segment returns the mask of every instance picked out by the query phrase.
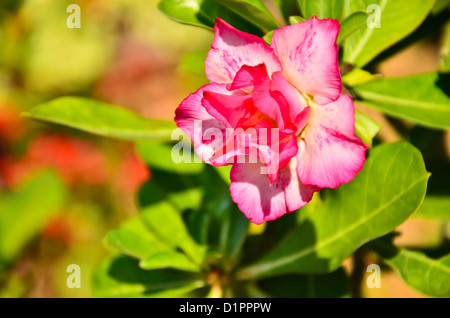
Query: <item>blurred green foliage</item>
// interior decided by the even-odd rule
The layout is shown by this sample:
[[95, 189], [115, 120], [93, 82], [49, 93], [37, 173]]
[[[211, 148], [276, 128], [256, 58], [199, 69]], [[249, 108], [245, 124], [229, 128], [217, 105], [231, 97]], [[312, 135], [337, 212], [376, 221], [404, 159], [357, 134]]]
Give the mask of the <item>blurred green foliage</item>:
[[[2, 1], [0, 8], [0, 108], [22, 112], [24, 117], [60, 125], [33, 124], [23, 117], [19, 135], [0, 133], [0, 296], [10, 297], [55, 295], [65, 297], [87, 296], [108, 297], [350, 297], [364, 284], [358, 274], [358, 257], [376, 255], [378, 261], [397, 271], [407, 285], [429, 296], [450, 297], [450, 272], [448, 234], [434, 246], [405, 248], [381, 236], [394, 232], [408, 218], [434, 220], [442, 226], [450, 219], [449, 161], [442, 144], [450, 127], [448, 79], [449, 32], [447, 0], [414, 2], [394, 0], [370, 1], [246, 0], [78, 1], [82, 11], [81, 29], [68, 29], [66, 25], [68, 0]], [[314, 14], [320, 18], [335, 18], [341, 21], [340, 59], [345, 89], [357, 99], [385, 115], [380, 115], [404, 141], [388, 144], [382, 126], [369, 116], [357, 111], [355, 129], [364, 142], [371, 146], [366, 165], [352, 182], [334, 190], [322, 191], [300, 211], [261, 226], [251, 225], [229, 196], [229, 167], [216, 168], [200, 163], [174, 163], [171, 158], [174, 143], [171, 139], [174, 123], [170, 120], [145, 118], [149, 111], [162, 111], [158, 117], [173, 118], [173, 110], [184, 95], [207, 82], [203, 68], [215, 18], [219, 16], [240, 30], [262, 36], [270, 44], [271, 31], [284, 24], [300, 23]], [[439, 36], [439, 71], [400, 78], [384, 78], [377, 74], [375, 65], [408, 45], [426, 38], [436, 39], [436, 32]], [[55, 155], [47, 142], [36, 153], [50, 153], [43, 171], [36, 161], [36, 154], [27, 150], [41, 132], [73, 137], [81, 155], [70, 161], [71, 143], [59, 142]], [[78, 263], [83, 270], [81, 291], [66, 288], [66, 266], [72, 263]], [[366, 24], [368, 4], [380, 5], [381, 28], [370, 29]], [[8, 121], [4, 131], [19, 131], [16, 121]], [[72, 180], [66, 175], [82, 173], [84, 178]], [[202, 29], [178, 25], [165, 17], [161, 12], [173, 20]], [[135, 161], [125, 160], [126, 154], [138, 154]], [[345, 264], [353, 257], [353, 271]], [[80, 157], [87, 157], [86, 162], [96, 165], [82, 164]]]

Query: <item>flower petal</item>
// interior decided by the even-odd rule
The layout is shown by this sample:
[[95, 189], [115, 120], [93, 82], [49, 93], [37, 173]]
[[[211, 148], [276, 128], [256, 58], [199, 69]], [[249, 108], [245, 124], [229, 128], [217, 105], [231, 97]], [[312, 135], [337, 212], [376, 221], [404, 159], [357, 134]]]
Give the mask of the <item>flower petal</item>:
[[246, 105], [252, 103], [250, 95], [232, 95], [232, 92], [227, 91], [226, 94], [205, 90], [203, 94], [203, 98], [201, 102], [204, 107], [210, 115], [219, 120], [228, 128], [235, 128], [241, 119], [248, 116], [249, 110], [252, 105]]
[[[290, 84], [285, 81], [280, 72], [274, 72], [272, 81], [267, 72], [265, 64], [261, 64], [256, 66], [243, 65], [237, 73], [232, 83], [226, 86], [231, 90], [246, 88], [244, 89], [251, 91], [255, 107], [259, 109], [264, 114], [277, 123], [277, 127], [281, 130], [289, 129], [296, 130], [291, 127], [293, 122], [290, 117], [295, 118], [298, 112], [296, 110], [301, 102], [296, 96], [292, 96], [295, 90]], [[295, 97], [295, 104], [293, 110], [292, 117], [290, 112], [289, 103], [283, 94], [285, 90], [291, 102]]]
[[283, 66], [283, 74], [286, 79], [299, 90], [303, 93], [313, 95], [316, 102], [320, 104], [325, 104], [336, 100], [339, 96], [341, 92], [341, 81], [338, 63], [338, 48], [336, 41], [340, 26], [338, 21], [329, 19], [321, 20], [314, 16], [306, 21], [277, 29], [273, 33], [271, 44]]
[[298, 143], [299, 150], [297, 156], [297, 173], [302, 183], [317, 186], [323, 188], [336, 188], [340, 185], [351, 181], [354, 177], [362, 168], [365, 161], [365, 151], [368, 147], [355, 134], [355, 115], [353, 103], [350, 97], [346, 95], [342, 95], [337, 101], [326, 105], [316, 105], [311, 107], [308, 123]]
[[[223, 84], [209, 84], [202, 87], [194, 93], [190, 94], [186, 99], [185, 98], [175, 112], [175, 121], [178, 127], [190, 137], [193, 142], [195, 151], [206, 163], [211, 163], [208, 161], [226, 137], [226, 128], [224, 124], [210, 115], [202, 105], [202, 99], [205, 91], [221, 93], [230, 93]], [[215, 137], [221, 137], [218, 141]]]
[[295, 171], [296, 161], [295, 156], [285, 168], [280, 171], [278, 180], [270, 185], [268, 176], [261, 173], [261, 168], [265, 166], [260, 163], [256, 163], [234, 164], [231, 171], [231, 181], [230, 190], [233, 201], [237, 204], [239, 208], [253, 223], [257, 224], [276, 219], [287, 213], [292, 212], [307, 204], [312, 198], [314, 192], [320, 190], [313, 186], [307, 186], [300, 183]]
[[281, 70], [281, 65], [272, 48], [265, 43], [262, 39], [254, 35], [237, 30], [220, 18], [216, 18], [215, 35], [212, 45], [205, 62], [205, 70], [207, 78], [212, 82], [221, 83], [231, 83], [239, 69], [244, 65], [255, 66], [264, 63], [266, 66], [269, 74]]
[[289, 122], [294, 124], [296, 128], [296, 134], [304, 128], [305, 124], [305, 120], [304, 120], [307, 116], [308, 110], [304, 111], [307, 107], [307, 102], [303, 96], [282, 76], [281, 72], [275, 72], [272, 76], [272, 80], [270, 85], [270, 89], [272, 97], [278, 100], [278, 102], [281, 106], [282, 102], [280, 94], [287, 103], [287, 111], [289, 118]]

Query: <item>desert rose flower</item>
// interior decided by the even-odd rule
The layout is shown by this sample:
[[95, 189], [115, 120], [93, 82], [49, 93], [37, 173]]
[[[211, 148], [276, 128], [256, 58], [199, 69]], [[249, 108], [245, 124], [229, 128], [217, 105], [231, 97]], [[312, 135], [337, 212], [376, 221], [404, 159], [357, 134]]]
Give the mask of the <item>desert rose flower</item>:
[[258, 224], [278, 218], [307, 204], [312, 198], [313, 194], [323, 188], [335, 188], [352, 180], [364, 165], [366, 145], [355, 134], [355, 122], [354, 107], [350, 97], [342, 94], [341, 78], [338, 66], [338, 50], [336, 40], [340, 27], [338, 21], [329, 19], [323, 20], [314, 17], [306, 21], [274, 30], [271, 47], [260, 38], [237, 30], [221, 19], [216, 18], [215, 37], [205, 63], [206, 74], [211, 83], [202, 87], [183, 101], [176, 111], [175, 123], [192, 139], [197, 154], [207, 163], [216, 166], [232, 164], [230, 192], [233, 200], [244, 214], [254, 223]]

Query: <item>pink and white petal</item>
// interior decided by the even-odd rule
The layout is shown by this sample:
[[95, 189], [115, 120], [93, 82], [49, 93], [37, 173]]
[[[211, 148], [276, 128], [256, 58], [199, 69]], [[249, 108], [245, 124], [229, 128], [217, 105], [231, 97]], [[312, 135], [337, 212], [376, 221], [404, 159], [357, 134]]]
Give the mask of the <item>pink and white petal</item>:
[[312, 95], [317, 103], [324, 104], [334, 101], [339, 97], [342, 88], [338, 60], [338, 48], [336, 41], [340, 26], [337, 20], [328, 19], [320, 20], [314, 16], [306, 21], [277, 29], [273, 33], [271, 44], [275, 51], [283, 67], [283, 74], [286, 79], [299, 90], [303, 93]]
[[232, 95], [232, 92], [227, 91], [227, 94], [224, 94], [205, 90], [203, 94], [203, 98], [201, 101], [202, 105], [210, 115], [219, 120], [228, 128], [232, 128], [236, 127], [237, 123], [245, 116], [247, 107], [246, 104], [251, 103], [251, 96], [247, 95]]
[[[288, 108], [287, 112], [289, 113], [290, 121], [296, 125], [301, 124], [297, 119], [304, 117], [299, 115], [307, 106], [307, 102], [305, 98], [286, 80], [280, 72], [275, 72], [272, 76], [271, 84], [270, 85], [270, 89], [272, 96], [276, 96], [276, 92], [282, 94], [288, 104]], [[298, 132], [302, 130], [304, 125], [296, 128]]]
[[243, 32], [236, 29], [220, 18], [216, 18], [214, 41], [208, 54], [205, 63], [205, 70], [207, 78], [212, 82], [219, 83], [231, 83], [239, 69], [244, 65], [255, 66], [264, 63], [266, 66], [269, 74], [281, 70], [281, 65], [272, 48], [265, 43], [262, 39], [254, 35]]
[[261, 163], [256, 163], [234, 164], [231, 171], [231, 181], [230, 190], [232, 199], [251, 222], [257, 224], [276, 219], [287, 213], [292, 212], [307, 204], [311, 200], [314, 193], [318, 188], [311, 186], [306, 186], [300, 183], [295, 171], [296, 162], [294, 158], [284, 169], [280, 170], [278, 180], [271, 184], [267, 175], [261, 173], [261, 169], [265, 166]]
[[183, 100], [175, 112], [175, 121], [178, 127], [190, 137], [193, 142], [195, 151], [205, 162], [210, 163], [209, 160], [226, 136], [226, 128], [222, 122], [210, 115], [202, 105], [201, 101], [205, 90], [220, 93], [229, 93], [226, 89], [225, 85], [219, 84], [209, 84], [202, 87], [194, 93], [190, 94], [187, 98]]
[[266, 119], [261, 119], [255, 126], [249, 127], [245, 127], [228, 128], [224, 147], [216, 152], [210, 159], [213, 165], [221, 165], [238, 162], [242, 163], [247, 162], [256, 162], [260, 159], [262, 163], [270, 161], [271, 151], [269, 140], [267, 137], [268, 133], [274, 127], [272, 122]]
[[355, 113], [353, 103], [350, 97], [346, 95], [342, 95], [337, 101], [326, 105], [316, 105], [311, 107], [309, 120], [307, 125], [298, 144], [299, 150], [297, 156], [297, 173], [302, 183], [317, 186], [321, 188], [335, 188], [352, 180], [355, 176], [363, 167], [365, 160], [365, 151], [368, 147], [355, 134]]
[[260, 78], [259, 81], [265, 81], [270, 82], [265, 64], [260, 64], [255, 66], [243, 65], [238, 71], [233, 79], [232, 83], [226, 85], [229, 90], [245, 89], [250, 92], [252, 91], [256, 81]]
[[[243, 65], [238, 72], [229, 88], [229, 89], [233, 90], [242, 88], [251, 89], [254, 105], [258, 109], [264, 114], [276, 122], [278, 127], [283, 130], [291, 125], [288, 103], [282, 92], [277, 90], [273, 92], [271, 90], [271, 80], [264, 64], [260, 64], [256, 66]], [[280, 74], [280, 72], [275, 72], [274, 74]]]

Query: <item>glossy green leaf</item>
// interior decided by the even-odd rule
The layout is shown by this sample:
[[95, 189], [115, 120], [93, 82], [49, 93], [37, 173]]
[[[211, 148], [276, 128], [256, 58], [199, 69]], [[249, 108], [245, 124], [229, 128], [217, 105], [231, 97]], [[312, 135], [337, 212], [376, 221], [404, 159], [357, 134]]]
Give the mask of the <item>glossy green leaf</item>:
[[151, 232], [148, 229], [139, 217], [134, 217], [120, 226], [120, 228], [109, 231], [105, 237], [105, 243], [114, 248], [122, 254], [139, 259], [143, 259], [148, 257], [153, 254], [165, 251], [172, 251], [171, 247], [167, 245], [163, 242]]
[[377, 135], [381, 128], [381, 126], [375, 121], [369, 117], [357, 111], [355, 113], [355, 132], [357, 136], [361, 138], [364, 143], [371, 146], [373, 138]]
[[[168, 143], [146, 142], [136, 142], [136, 149], [139, 155], [151, 168], [181, 174], [194, 174], [199, 173], [203, 170], [204, 166], [201, 159], [194, 152], [190, 139], [187, 137], [176, 144]], [[179, 152], [178, 149], [182, 149]]]
[[89, 99], [78, 97], [61, 97], [34, 107], [26, 112], [22, 113], [22, 116], [33, 119], [66, 126], [94, 134], [107, 137], [131, 140], [145, 139], [150, 140], [171, 140], [172, 131], [176, 128], [175, 123], [167, 121], [147, 119], [136, 114], [126, 109]]
[[385, 260], [386, 263], [395, 269], [406, 283], [415, 289], [427, 295], [438, 297], [450, 297], [450, 254], [438, 260], [431, 259], [422, 253], [404, 249], [400, 249], [396, 255], [391, 258]]
[[290, 16], [288, 21], [290, 25], [297, 23], [303, 22], [306, 20], [303, 17], [299, 16]]
[[320, 19], [332, 18], [335, 19], [340, 19], [342, 14], [343, 4], [344, 1], [340, 0], [313, 0], [315, 1], [307, 0], [298, 0], [302, 15], [306, 19], [308, 19], [315, 15]]
[[138, 268], [138, 261], [129, 258], [120, 256], [115, 258], [108, 259], [99, 266], [95, 272], [92, 283], [93, 296], [105, 298], [116, 297], [134, 297], [178, 297], [186, 295], [188, 292], [205, 286], [205, 282], [200, 276], [185, 272], [181, 272], [169, 270], [155, 270], [149, 271]]
[[449, 10], [450, 6], [450, 0], [436, 0], [434, 7], [433, 5], [432, 13], [435, 15], [439, 14], [442, 11], [446, 9]]
[[350, 289], [348, 277], [343, 269], [339, 267], [339, 269], [329, 274], [317, 275], [284, 275], [259, 281], [258, 285], [261, 286], [261, 290], [272, 297], [287, 298], [344, 298], [350, 296]]
[[139, 266], [143, 269], [148, 270], [168, 268], [172, 268], [181, 270], [198, 272], [200, 268], [191, 262], [187, 256], [182, 253], [176, 251], [175, 248], [180, 244], [171, 242], [171, 246], [165, 243], [163, 239], [151, 231], [143, 221], [141, 217], [137, 216], [126, 221], [117, 229], [109, 231], [105, 238], [105, 243], [114, 248], [122, 254], [136, 258], [140, 260]]
[[365, 104], [395, 117], [411, 121], [424, 126], [432, 128], [445, 129], [450, 129], [450, 99], [449, 95], [450, 79], [450, 75], [446, 74], [428, 73], [398, 78], [386, 78], [373, 81], [353, 87], [353, 91], [361, 98]]
[[44, 171], [21, 183], [17, 189], [9, 193], [4, 193], [0, 198], [0, 268], [8, 262], [12, 261], [21, 251], [32, 238], [39, 233], [52, 215], [62, 209], [66, 194], [66, 190], [64, 184], [56, 174], [50, 171]]
[[367, 19], [369, 15], [366, 11], [358, 11], [353, 13], [349, 16], [341, 23], [340, 30], [337, 40], [337, 43], [339, 46], [342, 42], [344, 40], [349, 36], [355, 32], [360, 28], [367, 23]]
[[405, 282], [412, 287], [422, 293], [430, 296], [439, 297], [450, 297], [450, 254], [438, 259], [434, 259], [430, 258], [421, 252], [395, 247], [392, 243], [392, 236], [386, 236], [370, 243], [369, 247], [375, 250], [378, 254], [384, 258], [384, 262], [396, 270]]
[[268, 31], [273, 30], [281, 26], [278, 22], [272, 15], [268, 9], [265, 6], [261, 0], [216, 0], [216, 2], [220, 3], [243, 18], [256, 25], [264, 31]]
[[[440, 54], [440, 68], [439, 70], [443, 72], [450, 72], [450, 21], [447, 21], [442, 31], [442, 35], [441, 36], [439, 52]], [[448, 8], [449, 12], [450, 10], [450, 6]], [[450, 2], [450, 0], [447, 1]]]
[[173, 251], [168, 251], [166, 252], [162, 252], [156, 253], [152, 255], [141, 260], [139, 264], [139, 267], [146, 270], [161, 269], [168, 268], [172, 268], [185, 271], [197, 272], [201, 271], [199, 267], [191, 262], [188, 257], [182, 253]]
[[141, 207], [149, 206], [162, 201], [165, 201], [171, 204], [179, 211], [184, 211], [187, 209], [197, 209], [202, 201], [203, 195], [203, 190], [200, 186], [200, 180], [203, 174], [201, 173], [179, 173], [166, 171], [155, 168], [151, 168], [152, 174], [152, 178], [145, 183], [144, 184], [139, 191], [139, 202]]
[[341, 186], [335, 190], [327, 191], [318, 210], [305, 220], [270, 252], [254, 264], [247, 267], [240, 271], [239, 275], [240, 279], [247, 279], [291, 273], [309, 273], [330, 272], [339, 267], [344, 259], [365, 243], [394, 230], [399, 225], [405, 221], [420, 205], [425, 195], [428, 177], [421, 153], [409, 143], [402, 143], [385, 144], [371, 149], [369, 156], [362, 171], [349, 183]]
[[228, 166], [216, 167], [215, 168], [223, 180], [228, 184], [230, 184], [231, 183], [230, 174], [232, 166], [233, 165], [226, 165]]
[[277, 5], [283, 16], [286, 21], [288, 21], [289, 17], [294, 15], [299, 16], [301, 12], [300, 11], [298, 4], [298, 0], [274, 0], [275, 4]]
[[273, 35], [274, 31], [271, 31], [267, 33], [262, 37], [268, 45], [271, 45], [271, 39]]
[[200, 264], [203, 260], [205, 252], [205, 248], [197, 244], [189, 234], [187, 230], [184, 222], [179, 212], [170, 204], [166, 202], [161, 202], [148, 207], [141, 211], [141, 216], [145, 224], [165, 243], [182, 249], [191, 259], [195, 264]]
[[433, 220], [450, 221], [450, 196], [427, 195], [424, 200], [424, 201], [420, 207], [413, 215], [413, 217], [422, 219]]
[[232, 205], [228, 210], [226, 215], [222, 223], [220, 242], [220, 245], [224, 260], [227, 264], [226, 266], [232, 267], [234, 265], [233, 263], [241, 250], [243, 244], [248, 232], [249, 221], [242, 212], [238, 209], [236, 205]]
[[242, 31], [259, 35], [263, 35], [264, 31], [248, 21], [222, 4], [214, 0], [161, 0], [158, 4], [159, 10], [169, 17], [177, 22], [204, 28], [212, 30], [215, 23], [215, 17], [220, 17], [235, 27]]
[[382, 74], [371, 74], [371, 73], [361, 69], [357, 68], [356, 68], [342, 76], [342, 82], [345, 86], [350, 87], [363, 84], [380, 78]]
[[[430, 11], [433, 5], [435, 0], [412, 1], [406, 0], [356, 0], [352, 1], [345, 1], [344, 10], [344, 17], [348, 16], [354, 12], [359, 11], [368, 11], [370, 14], [367, 25], [357, 30], [346, 39], [344, 43], [344, 48], [343, 61], [354, 65], [360, 67], [364, 66], [380, 53], [413, 32], [423, 21]], [[379, 28], [376, 27], [375, 20], [379, 11]]]

